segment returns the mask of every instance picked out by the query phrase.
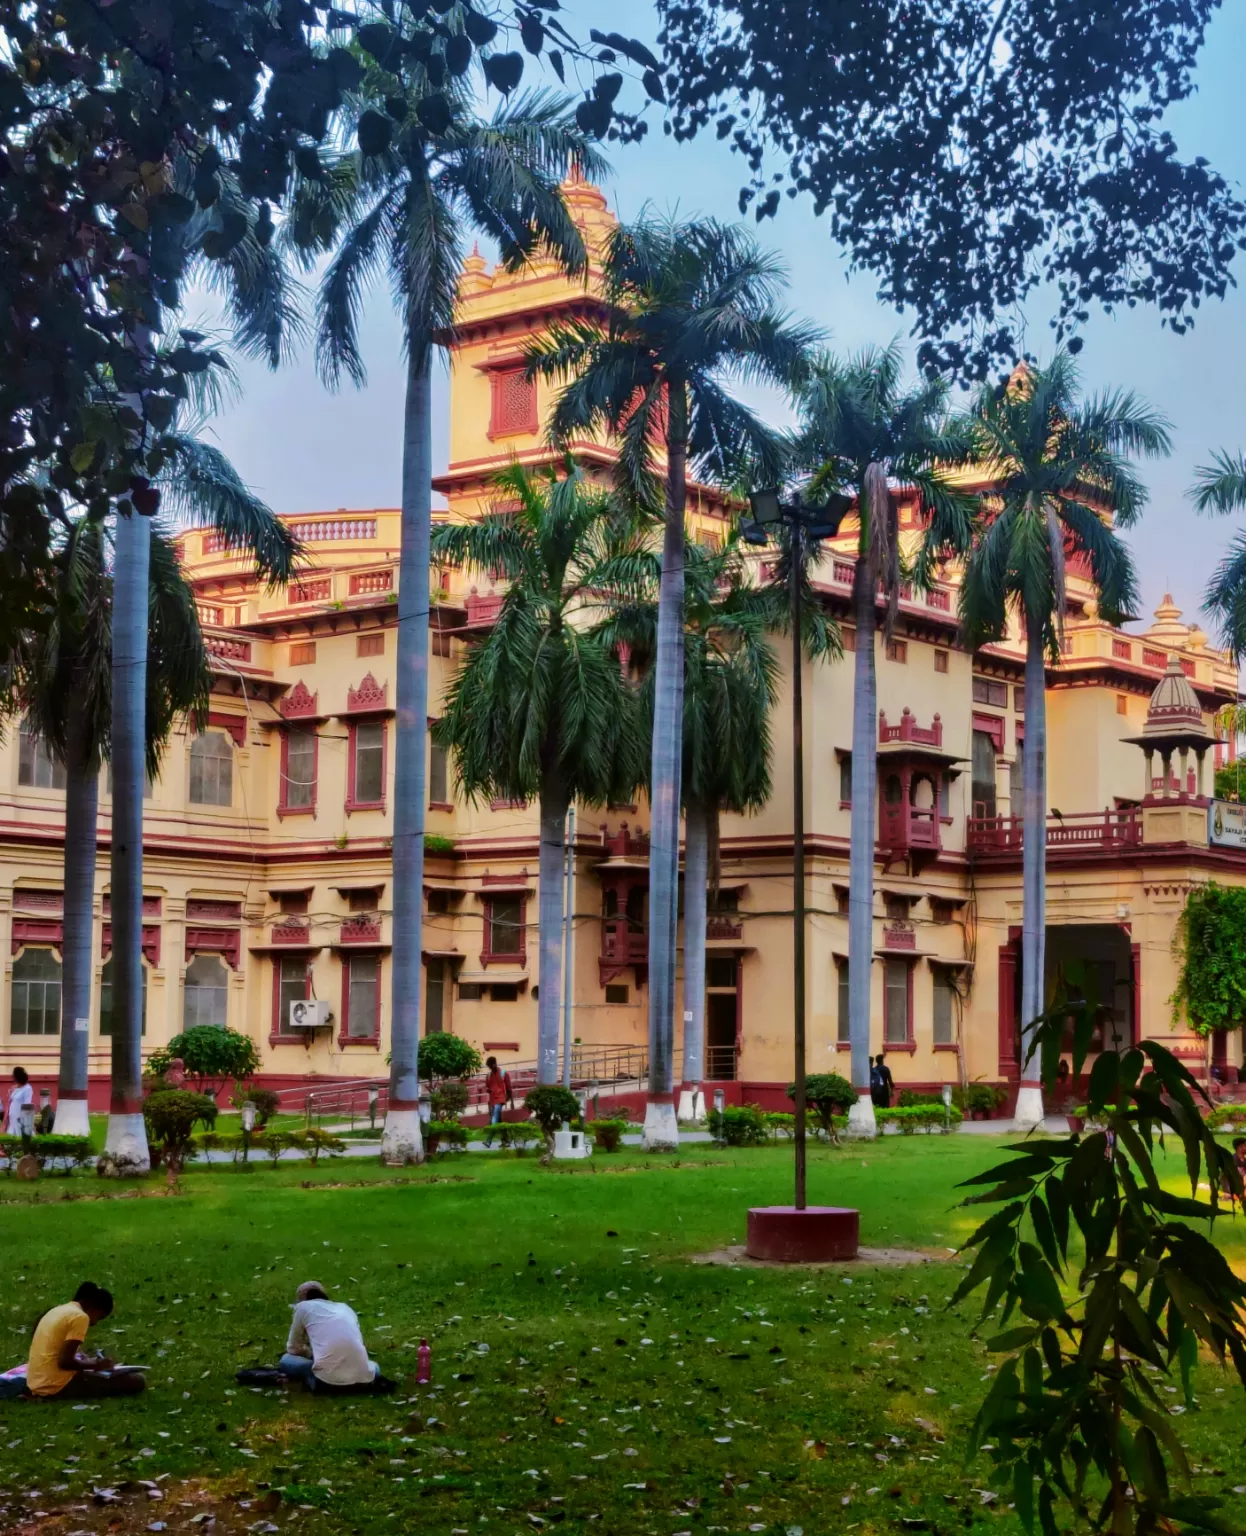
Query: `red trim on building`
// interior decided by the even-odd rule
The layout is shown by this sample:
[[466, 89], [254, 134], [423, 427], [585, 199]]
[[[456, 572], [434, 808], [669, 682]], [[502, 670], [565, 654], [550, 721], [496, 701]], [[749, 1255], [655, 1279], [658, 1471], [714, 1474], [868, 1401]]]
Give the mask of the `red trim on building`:
[[[517, 900], [519, 904], [519, 949], [507, 952], [496, 951], [492, 948], [493, 928], [493, 897], [484, 897], [485, 917], [480, 962], [482, 968], [487, 968], [490, 963], [523, 966], [527, 965], [526, 940], [526, 916], [527, 894], [507, 891], [506, 896]], [[499, 898], [504, 893], [498, 892]]]
[[208, 717], [208, 727], [222, 730], [229, 734], [238, 748], [246, 747], [247, 722], [246, 717], [214, 711], [210, 711]]
[[289, 746], [291, 731], [284, 728], [280, 730], [281, 743], [279, 793], [276, 811], [278, 818], [293, 816], [309, 815], [314, 818], [316, 814], [318, 790], [318, 765], [319, 733], [312, 727], [296, 727], [303, 733], [310, 732], [313, 747], [311, 793], [310, 803], [305, 806], [292, 806], [288, 803], [289, 777]]
[[364, 954], [376, 958], [377, 966], [374, 991], [374, 1025], [372, 1034], [363, 1036], [348, 1033], [350, 1024], [349, 1009], [351, 970], [353, 960], [361, 957], [347, 954], [342, 956], [342, 990], [338, 1047], [359, 1046], [380, 1050], [381, 996], [381, 963], [379, 954], [365, 949]]
[[376, 721], [347, 721], [348, 737], [348, 762], [347, 795], [345, 806], [347, 814], [357, 811], [374, 810], [383, 812], [385, 808], [385, 789], [387, 782], [388, 758], [388, 736], [387, 723], [383, 720], [379, 722], [381, 726], [381, 799], [374, 801], [361, 801], [355, 798], [357, 729], [361, 723], [377, 723]]
[[1017, 1058], [1016, 979], [1019, 960], [1019, 941], [1013, 937], [1011, 928], [1009, 943], [1000, 946], [998, 958], [999, 975], [998, 982], [998, 1070], [1001, 1078], [1016, 1079], [1019, 1074], [1019, 1063]]
[[218, 954], [234, 971], [239, 968], [241, 935], [239, 930], [214, 927], [196, 927], [188, 926], [185, 931], [185, 963], [189, 962], [197, 953]]
[[[156, 968], [160, 966], [161, 943], [161, 929], [159, 925], [144, 924], [142, 930], [142, 952], [149, 966]], [[102, 924], [101, 941], [101, 959], [107, 959], [112, 950], [112, 926], [110, 922]]]
[[975, 711], [972, 715], [972, 731], [988, 734], [992, 738], [997, 752], [1002, 754], [1005, 749], [1005, 717], [982, 714]]
[[11, 954], [16, 955], [26, 944], [41, 947], [50, 946], [60, 950], [63, 946], [63, 920], [59, 918], [15, 918], [12, 923], [11, 938]]
[[[290, 1044], [310, 1045], [310, 1031], [293, 1032], [283, 1028], [283, 1022], [280, 1018], [282, 960], [288, 958], [297, 958], [297, 952], [289, 956], [272, 955], [272, 1006], [269, 1045]], [[305, 998], [310, 996], [310, 966], [304, 953]]]

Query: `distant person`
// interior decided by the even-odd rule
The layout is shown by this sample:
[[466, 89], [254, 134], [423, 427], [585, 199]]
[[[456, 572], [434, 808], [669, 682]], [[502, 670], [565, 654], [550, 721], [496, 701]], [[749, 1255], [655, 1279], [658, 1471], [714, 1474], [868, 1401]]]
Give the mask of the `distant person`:
[[[514, 1107], [514, 1099], [510, 1076], [499, 1068], [496, 1057], [490, 1056], [486, 1062], [488, 1073], [486, 1080], [486, 1089], [489, 1112], [489, 1128], [501, 1123], [504, 1106]], [[484, 1145], [492, 1145], [491, 1128], [485, 1139]]]
[[50, 1093], [48, 1089], [41, 1089], [40, 1094], [40, 1106], [35, 1118], [35, 1130], [37, 1135], [49, 1135], [53, 1133], [55, 1116], [50, 1100]]
[[323, 1285], [308, 1281], [298, 1287], [289, 1338], [277, 1368], [285, 1377], [301, 1382], [313, 1391], [320, 1385], [331, 1390], [368, 1387], [379, 1377], [379, 1368], [369, 1357], [355, 1311], [344, 1303], [330, 1301]]
[[870, 1088], [872, 1101], [876, 1108], [889, 1109], [891, 1105], [891, 1098], [895, 1080], [885, 1062], [884, 1055], [880, 1052], [872, 1063], [870, 1074]]
[[77, 1399], [140, 1394], [145, 1388], [145, 1378], [139, 1370], [118, 1369], [108, 1356], [86, 1354], [80, 1349], [91, 1325], [104, 1321], [113, 1312], [113, 1298], [107, 1290], [89, 1281], [79, 1286], [73, 1301], [51, 1309], [40, 1318], [32, 1337], [26, 1374], [27, 1390], [35, 1397]]
[[5, 1127], [7, 1134], [15, 1136], [22, 1132], [21, 1117], [23, 1108], [33, 1103], [33, 1091], [26, 1070], [19, 1066], [12, 1069], [12, 1080], [15, 1085], [10, 1095], [7, 1108]]

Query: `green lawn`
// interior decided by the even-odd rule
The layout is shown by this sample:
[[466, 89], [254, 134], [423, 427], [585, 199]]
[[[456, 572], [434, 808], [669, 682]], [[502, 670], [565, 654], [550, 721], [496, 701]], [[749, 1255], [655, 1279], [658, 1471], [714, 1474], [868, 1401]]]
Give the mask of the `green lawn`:
[[[546, 1531], [656, 1536], [883, 1530], [1018, 1527], [1003, 1499], [983, 1503], [987, 1467], [962, 1468], [962, 1438], [985, 1388], [986, 1355], [973, 1336], [974, 1309], [943, 1310], [960, 1271], [951, 1260], [912, 1268], [799, 1273], [690, 1266], [686, 1256], [743, 1239], [746, 1206], [789, 1199], [790, 1149], [723, 1151], [697, 1146], [677, 1159], [648, 1159], [636, 1151], [543, 1170], [533, 1158], [473, 1156], [396, 1174], [363, 1159], [285, 1168], [191, 1170], [173, 1198], [153, 1179], [135, 1199], [90, 1177], [1, 1183], [3, 1368], [21, 1359], [34, 1317], [90, 1277], [113, 1288], [118, 1310], [95, 1338], [117, 1357], [154, 1366], [145, 1399], [90, 1407], [15, 1403], [0, 1408], [0, 1531], [120, 1531], [382, 1531], [499, 1536]], [[951, 1186], [1000, 1154], [990, 1140], [898, 1137], [871, 1147], [811, 1152], [810, 1200], [860, 1206], [864, 1243], [948, 1250], [971, 1228]], [[294, 1285], [311, 1277], [357, 1308], [375, 1358], [403, 1387], [394, 1399], [356, 1400], [254, 1392], [234, 1385], [237, 1366], [274, 1360], [284, 1340]], [[1199, 1411], [1180, 1418], [1204, 1469], [1199, 1486], [1227, 1492], [1232, 1515], [1246, 1515], [1241, 1389], [1212, 1365], [1198, 1374]], [[415, 1347], [423, 1335], [434, 1345], [434, 1390], [414, 1386]], [[1246, 1261], [1242, 1222], [1222, 1223], [1222, 1239], [1234, 1260]], [[122, 1503], [96, 1507], [91, 1490], [121, 1485]], [[149, 1502], [140, 1480], [156, 1481], [165, 1498]], [[59, 1517], [22, 1526], [36, 1509]]]

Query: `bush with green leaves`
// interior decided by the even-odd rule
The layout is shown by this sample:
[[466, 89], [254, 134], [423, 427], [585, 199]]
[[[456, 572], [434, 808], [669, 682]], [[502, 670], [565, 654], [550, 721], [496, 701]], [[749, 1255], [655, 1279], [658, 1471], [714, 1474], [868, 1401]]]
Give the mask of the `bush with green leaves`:
[[232, 1102], [240, 1110], [245, 1103], [250, 1102], [256, 1109], [257, 1123], [262, 1129], [273, 1116], [279, 1113], [281, 1105], [280, 1096], [273, 1090], [251, 1086], [237, 1091]]
[[149, 1146], [155, 1159], [161, 1162], [172, 1174], [176, 1174], [194, 1151], [193, 1139], [195, 1127], [201, 1125], [209, 1131], [214, 1127], [219, 1108], [213, 1099], [206, 1095], [175, 1088], [161, 1088], [149, 1094], [143, 1102], [143, 1112]]
[[941, 1100], [935, 1104], [918, 1104], [876, 1110], [876, 1119], [879, 1126], [893, 1125], [904, 1135], [916, 1134], [919, 1130], [945, 1132], [960, 1125], [964, 1118], [961, 1112], [953, 1106], [945, 1108]]
[[1246, 888], [1228, 888], [1213, 882], [1190, 891], [1177, 925], [1173, 946], [1180, 963], [1178, 983], [1170, 999], [1175, 1024], [1184, 1017], [1193, 1031], [1204, 1036], [1246, 1025]]
[[565, 1123], [574, 1124], [580, 1118], [580, 1106], [577, 1098], [570, 1090], [560, 1085], [549, 1084], [536, 1086], [528, 1092], [524, 1100], [524, 1108], [534, 1117], [542, 1132], [548, 1139]]
[[902, 1088], [898, 1094], [897, 1103], [898, 1107], [905, 1108], [923, 1105], [942, 1105], [942, 1098], [940, 1094], [930, 1093], [925, 1093], [909, 1088]]
[[424, 1036], [419, 1043], [419, 1070], [428, 1081], [431, 1092], [436, 1090], [438, 1080], [465, 1078], [479, 1072], [482, 1065], [481, 1053], [465, 1039], [448, 1032], [437, 1032]]
[[[834, 1123], [835, 1113], [846, 1113], [856, 1102], [858, 1094], [849, 1081], [836, 1073], [807, 1074], [806, 1081], [806, 1104], [808, 1109], [814, 1113], [819, 1128], [829, 1141], [837, 1142], [837, 1135]], [[790, 1084], [787, 1090], [788, 1099], [795, 1099], [795, 1084]]]
[[958, 1086], [953, 1091], [953, 1103], [965, 1114], [992, 1114], [1006, 1101], [1007, 1093], [1001, 1086], [980, 1082], [970, 1083], [965, 1090]]
[[493, 1126], [480, 1128], [473, 1133], [473, 1138], [482, 1142], [495, 1142], [504, 1149], [512, 1149], [521, 1157], [531, 1144], [541, 1138], [542, 1134], [537, 1124], [532, 1120], [510, 1121], [504, 1120]]
[[[1246, 1283], [1234, 1273], [1208, 1230], [1225, 1210], [1221, 1191], [1241, 1201], [1244, 1186], [1229, 1149], [1219, 1145], [1201, 1115], [1196, 1096], [1207, 1097], [1183, 1064], [1155, 1040], [1125, 1049], [1103, 1049], [1088, 1076], [1087, 1112], [1103, 1128], [1057, 1140], [1025, 1140], [1007, 1148], [1008, 1159], [965, 1183], [976, 1188], [964, 1203], [997, 1207], [965, 1244], [972, 1261], [953, 1298], [953, 1305], [982, 1288], [986, 1347], [1000, 1359], [969, 1439], [971, 1457], [990, 1444], [993, 1484], [1007, 1491], [1025, 1528], [1052, 1536], [1075, 1520], [1117, 1536], [1144, 1536], [1180, 1528], [1223, 1533], [1233, 1528], [1220, 1498], [1193, 1491], [1188, 1459], [1162, 1388], [1176, 1371], [1188, 1406], [1193, 1408], [1192, 1373], [1201, 1346], [1224, 1365], [1227, 1356], [1246, 1386]], [[1054, 1089], [1068, 1019], [1073, 1018], [1073, 1076], [1079, 1077], [1098, 1023], [1087, 986], [1081, 999], [1062, 997], [1034, 1025], [1043, 1086]], [[1154, 1158], [1157, 1144], [1169, 1138], [1182, 1146], [1189, 1193], [1166, 1190]]]
[[619, 1119], [601, 1119], [588, 1122], [586, 1129], [592, 1137], [595, 1149], [608, 1153], [616, 1153], [621, 1144], [621, 1138], [628, 1128], [628, 1121]]
[[294, 1146], [294, 1133], [273, 1129], [269, 1129], [251, 1138], [252, 1148], [266, 1154], [275, 1168], [283, 1154]]
[[294, 1148], [307, 1154], [313, 1166], [316, 1166], [323, 1152], [333, 1156], [339, 1156], [345, 1153], [346, 1145], [339, 1137], [318, 1127], [310, 1127], [304, 1130], [292, 1133], [291, 1144]]
[[741, 1146], [762, 1145], [770, 1138], [763, 1113], [754, 1105], [727, 1106], [722, 1110], [711, 1110], [707, 1118], [709, 1131], [717, 1144], [729, 1146]]
[[11, 1173], [17, 1162], [27, 1151], [34, 1156], [41, 1170], [56, 1168], [66, 1174], [86, 1164], [92, 1155], [92, 1147], [89, 1137], [50, 1134], [32, 1138], [28, 1149], [24, 1139], [19, 1135], [0, 1135], [0, 1159], [5, 1171]]
[[433, 1090], [430, 1096], [431, 1115], [438, 1120], [456, 1120], [467, 1108], [470, 1101], [470, 1092], [467, 1084], [460, 1081], [449, 1080], [440, 1082]]
[[795, 1117], [793, 1113], [774, 1111], [768, 1111], [763, 1114], [764, 1122], [769, 1134], [775, 1141], [794, 1138], [795, 1132]]
[[432, 1120], [424, 1128], [425, 1149], [428, 1155], [432, 1155], [449, 1151], [465, 1151], [468, 1140], [468, 1131], [456, 1120]]
[[147, 1063], [148, 1072], [162, 1078], [176, 1059], [180, 1059], [189, 1078], [193, 1079], [200, 1093], [210, 1086], [219, 1090], [228, 1081], [242, 1082], [252, 1077], [260, 1066], [260, 1056], [255, 1043], [249, 1036], [227, 1028], [203, 1025], [194, 1027], [172, 1038], [165, 1047], [153, 1052]]

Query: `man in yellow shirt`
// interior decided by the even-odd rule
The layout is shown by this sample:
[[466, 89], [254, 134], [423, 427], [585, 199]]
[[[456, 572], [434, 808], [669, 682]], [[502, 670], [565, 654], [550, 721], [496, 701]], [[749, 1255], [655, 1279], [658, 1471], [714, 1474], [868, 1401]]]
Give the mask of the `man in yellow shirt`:
[[140, 1371], [116, 1371], [113, 1361], [104, 1356], [84, 1354], [80, 1349], [91, 1324], [103, 1321], [113, 1312], [113, 1298], [107, 1290], [89, 1281], [80, 1285], [73, 1301], [49, 1310], [40, 1319], [32, 1336], [26, 1381], [29, 1393], [38, 1397], [92, 1398], [135, 1394], [144, 1391], [145, 1380]]

